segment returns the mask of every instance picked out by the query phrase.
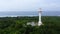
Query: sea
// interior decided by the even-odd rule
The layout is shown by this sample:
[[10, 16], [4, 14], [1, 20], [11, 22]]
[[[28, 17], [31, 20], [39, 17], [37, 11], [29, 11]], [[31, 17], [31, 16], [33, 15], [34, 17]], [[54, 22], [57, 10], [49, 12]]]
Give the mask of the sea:
[[[23, 16], [38, 16], [39, 12], [38, 14], [38, 11], [0, 11], [0, 17], [12, 17]], [[42, 11], [42, 16], [60, 16], [60, 11]]]

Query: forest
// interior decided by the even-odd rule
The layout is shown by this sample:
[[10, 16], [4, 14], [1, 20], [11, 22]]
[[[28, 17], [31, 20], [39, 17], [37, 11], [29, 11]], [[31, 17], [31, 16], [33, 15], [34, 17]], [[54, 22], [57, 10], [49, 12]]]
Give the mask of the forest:
[[26, 25], [27, 22], [33, 22], [31, 21], [38, 22], [39, 19], [38, 16], [29, 17], [27, 16], [23, 16], [25, 17], [22, 16], [20, 17], [0, 17], [0, 34], [60, 34], [60, 16], [42, 16], [42, 23], [45, 25], [37, 26]]

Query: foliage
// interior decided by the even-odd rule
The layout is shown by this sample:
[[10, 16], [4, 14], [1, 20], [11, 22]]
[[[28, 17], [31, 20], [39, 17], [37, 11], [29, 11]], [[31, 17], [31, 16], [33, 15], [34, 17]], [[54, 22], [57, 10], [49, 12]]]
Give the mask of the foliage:
[[56, 16], [42, 16], [42, 23], [45, 25], [37, 26], [26, 25], [27, 22], [29, 22], [33, 21], [38, 23], [38, 16], [30, 17], [24, 16], [26, 17], [0, 17], [0, 34], [60, 34], [60, 17]]

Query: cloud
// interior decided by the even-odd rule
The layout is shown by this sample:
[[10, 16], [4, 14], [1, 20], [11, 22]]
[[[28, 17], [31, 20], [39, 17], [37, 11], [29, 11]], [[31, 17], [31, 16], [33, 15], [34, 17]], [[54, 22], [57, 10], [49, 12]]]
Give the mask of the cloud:
[[48, 11], [52, 10], [50, 11], [59, 10], [60, 8], [60, 0], [0, 0], [0, 11], [37, 11], [37, 9], [41, 7], [41, 9], [42, 7], [44, 11], [48, 10]]

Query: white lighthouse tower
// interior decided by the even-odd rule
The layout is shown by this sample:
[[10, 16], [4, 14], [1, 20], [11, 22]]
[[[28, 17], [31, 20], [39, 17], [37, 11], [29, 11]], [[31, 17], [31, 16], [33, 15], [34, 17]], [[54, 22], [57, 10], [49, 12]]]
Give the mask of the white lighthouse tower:
[[39, 13], [39, 17], [38, 26], [42, 25], [41, 16], [42, 10], [43, 9], [39, 8], [38, 13]]

